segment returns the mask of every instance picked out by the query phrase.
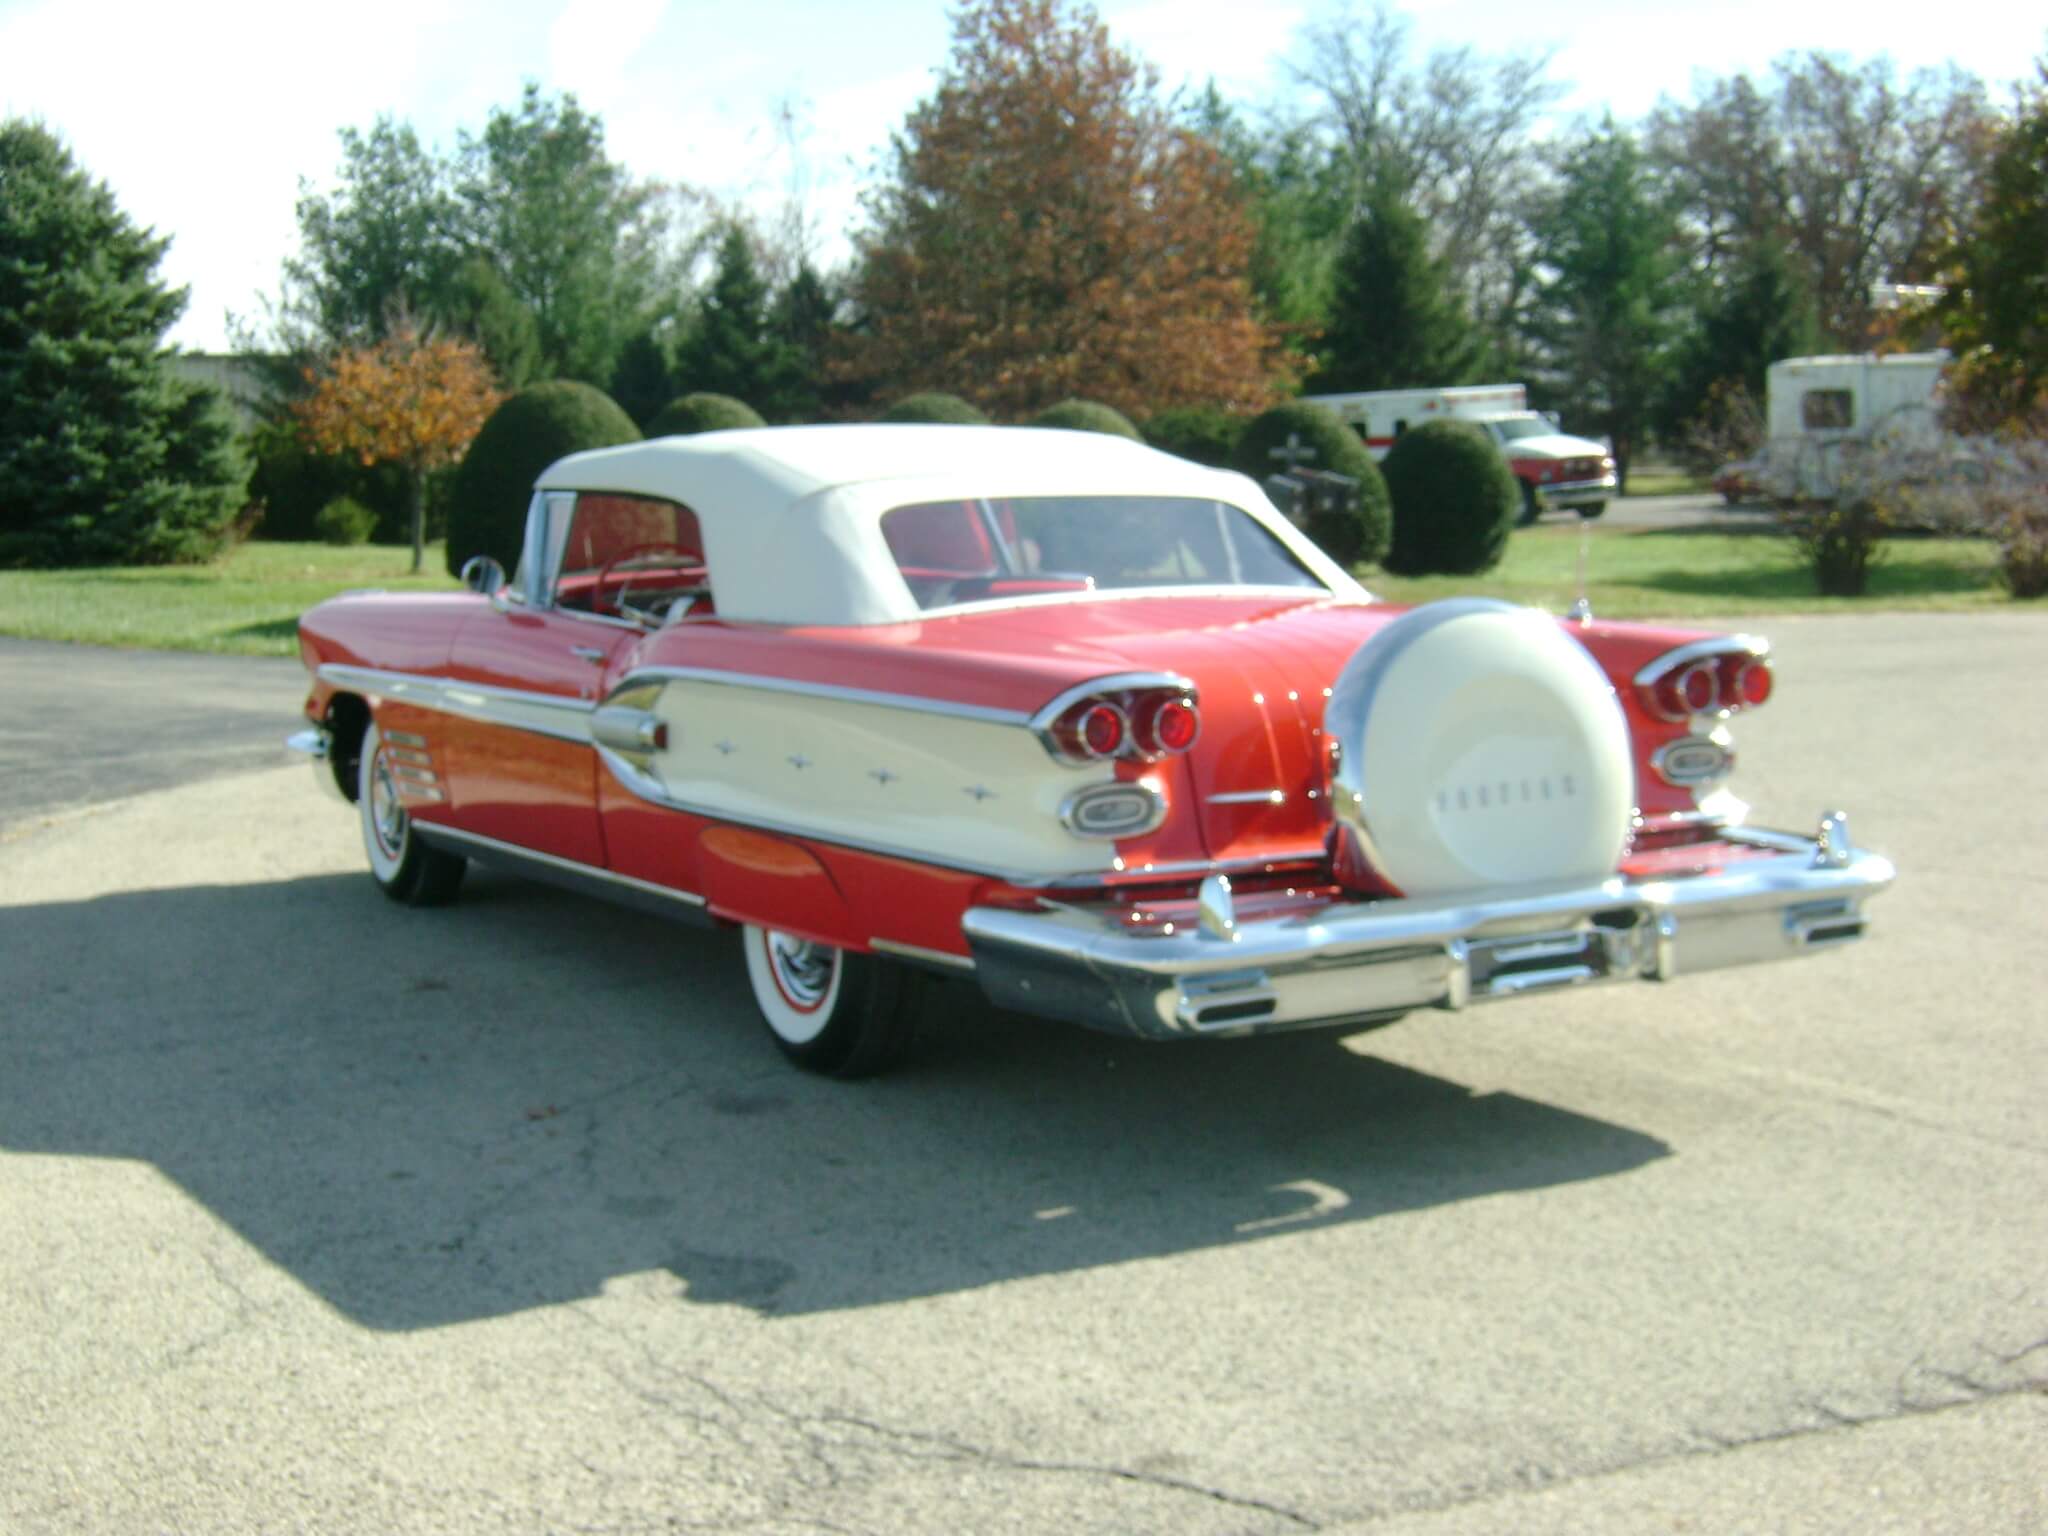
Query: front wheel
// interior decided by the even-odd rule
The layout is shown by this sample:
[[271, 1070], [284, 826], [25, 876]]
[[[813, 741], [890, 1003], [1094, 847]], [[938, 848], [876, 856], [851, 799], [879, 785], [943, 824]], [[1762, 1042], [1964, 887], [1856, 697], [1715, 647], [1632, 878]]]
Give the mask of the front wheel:
[[1604, 514], [1607, 504], [1603, 502], [1580, 504], [1576, 509], [1580, 517], [1587, 520], [1596, 519]]
[[357, 799], [364, 842], [372, 874], [385, 896], [408, 905], [441, 905], [453, 899], [461, 883], [467, 860], [428, 846], [415, 832], [399, 795], [391, 756], [374, 722], [367, 727], [361, 745]]
[[1524, 481], [1522, 487], [1523, 510], [1519, 521], [1521, 526], [1529, 526], [1536, 523], [1540, 515], [1540, 504], [1534, 486]]
[[850, 952], [773, 929], [745, 925], [742, 940], [756, 1004], [777, 1046], [798, 1066], [827, 1075], [848, 1078], [876, 1074], [896, 1064], [907, 1054], [913, 1037], [922, 976], [872, 955]]

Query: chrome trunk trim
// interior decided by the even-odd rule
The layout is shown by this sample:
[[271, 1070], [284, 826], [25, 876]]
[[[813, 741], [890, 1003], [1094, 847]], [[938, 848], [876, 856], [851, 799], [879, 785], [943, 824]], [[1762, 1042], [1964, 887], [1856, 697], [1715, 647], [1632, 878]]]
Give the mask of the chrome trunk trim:
[[956, 703], [937, 699], [763, 675], [691, 667], [653, 666], [635, 668], [624, 675], [613, 690], [615, 694], [641, 682], [680, 680], [868, 704], [884, 707], [1010, 725], [1028, 724], [1029, 717], [1020, 711]]

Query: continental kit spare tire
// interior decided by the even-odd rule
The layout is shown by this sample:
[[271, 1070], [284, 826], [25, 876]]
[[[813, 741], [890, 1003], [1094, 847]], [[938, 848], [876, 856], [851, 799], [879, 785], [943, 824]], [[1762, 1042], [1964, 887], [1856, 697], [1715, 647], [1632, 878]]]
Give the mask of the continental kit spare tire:
[[1333, 812], [1369, 862], [1408, 897], [1453, 896], [1505, 886], [1603, 880], [1615, 871], [1636, 804], [1628, 729], [1611, 684], [1589, 654], [1552, 616], [1486, 599], [1457, 599], [1418, 607], [1378, 632], [1351, 657], [1332, 692], [1325, 723], [1339, 750]]

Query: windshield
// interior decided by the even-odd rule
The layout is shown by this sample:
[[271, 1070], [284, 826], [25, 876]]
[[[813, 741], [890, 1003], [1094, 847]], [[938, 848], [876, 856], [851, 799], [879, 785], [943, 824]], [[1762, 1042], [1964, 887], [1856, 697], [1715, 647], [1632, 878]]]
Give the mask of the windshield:
[[1282, 586], [1323, 590], [1323, 585], [1282, 543], [1240, 508], [1208, 499], [1107, 496], [929, 502], [894, 508], [881, 518], [883, 536], [921, 609], [992, 599], [1095, 590], [1192, 586]]
[[1501, 441], [1510, 441], [1525, 438], [1553, 435], [1556, 429], [1547, 421], [1538, 416], [1494, 419], [1490, 424]]

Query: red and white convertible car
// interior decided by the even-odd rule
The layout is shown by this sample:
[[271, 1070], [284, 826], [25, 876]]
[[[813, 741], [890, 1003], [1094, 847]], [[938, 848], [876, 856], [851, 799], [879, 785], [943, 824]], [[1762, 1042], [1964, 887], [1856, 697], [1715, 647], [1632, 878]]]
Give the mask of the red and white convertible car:
[[1410, 1010], [1799, 956], [1857, 938], [1892, 865], [1852, 846], [1839, 813], [1810, 837], [1751, 830], [1724, 783], [1734, 760], [1727, 722], [1772, 693], [1763, 640], [1566, 619], [1477, 599], [1404, 609], [1378, 602], [1274, 512], [1254, 483], [1108, 436], [1026, 429], [883, 425], [781, 428], [659, 440], [565, 457], [539, 478], [516, 575], [473, 561], [468, 594], [337, 597], [301, 621], [312, 727], [295, 738], [327, 784], [358, 806], [372, 874], [389, 897], [424, 905], [453, 897], [468, 859], [487, 860], [676, 916], [738, 927], [757, 1002], [778, 1045], [801, 1065], [847, 1076], [884, 1067], [907, 1045], [918, 982], [930, 971], [970, 977], [1000, 1006], [1157, 1040], [1386, 1020]]

